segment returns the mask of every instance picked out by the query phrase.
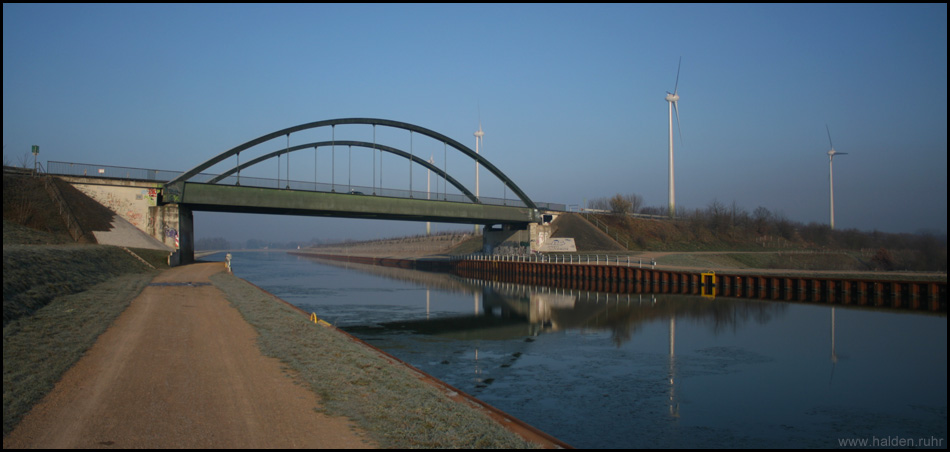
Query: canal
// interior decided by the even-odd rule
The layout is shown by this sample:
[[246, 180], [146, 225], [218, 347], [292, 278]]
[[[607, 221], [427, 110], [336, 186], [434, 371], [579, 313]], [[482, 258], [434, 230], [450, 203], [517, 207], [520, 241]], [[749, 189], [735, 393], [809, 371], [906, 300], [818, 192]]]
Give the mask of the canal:
[[651, 294], [618, 295], [487, 282], [412, 270], [327, 262], [275, 252], [269, 253], [234, 253], [233, 273], [481, 400], [578, 448], [815, 448], [901, 446], [947, 448], [947, 316], [941, 314], [766, 301]]

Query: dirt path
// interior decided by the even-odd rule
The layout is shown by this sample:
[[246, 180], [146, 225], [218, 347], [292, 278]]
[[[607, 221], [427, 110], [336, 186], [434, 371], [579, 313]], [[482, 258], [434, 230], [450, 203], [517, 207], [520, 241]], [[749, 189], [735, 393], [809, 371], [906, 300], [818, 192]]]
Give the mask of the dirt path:
[[37, 405], [3, 442], [3, 448], [365, 448], [373, 446], [345, 419], [329, 417], [314, 411], [321, 404], [313, 392], [297, 384], [276, 359], [263, 357], [256, 344], [256, 332], [209, 281], [209, 276], [224, 269], [220, 262], [179, 267], [166, 271], [153, 281], [74, 367], [70, 369], [47, 397]]

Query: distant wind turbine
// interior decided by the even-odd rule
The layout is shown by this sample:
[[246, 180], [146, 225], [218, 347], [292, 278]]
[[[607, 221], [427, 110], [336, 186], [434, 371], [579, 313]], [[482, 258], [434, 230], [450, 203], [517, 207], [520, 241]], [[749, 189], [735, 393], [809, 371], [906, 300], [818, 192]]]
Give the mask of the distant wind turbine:
[[673, 145], [673, 112], [676, 111], [677, 127], [679, 131], [681, 141], [682, 143], [682, 135], [680, 127], [680, 121], [678, 113], [678, 102], [679, 98], [678, 91], [678, 80], [681, 64], [681, 58], [680, 56], [674, 90], [671, 94], [668, 90], [665, 100], [669, 103], [669, 212], [671, 218], [675, 218], [675, 195], [674, 172]]
[[[480, 147], [483, 140], [484, 133], [481, 126], [480, 121], [479, 122], [479, 129], [473, 134], [476, 138], [476, 154], [480, 154]], [[475, 194], [477, 199], [479, 196], [479, 164], [476, 160], [476, 190]]]
[[[430, 180], [431, 170], [427, 169], [427, 199], [431, 199], [431, 191]], [[431, 235], [431, 222], [426, 222], [426, 234], [427, 236]], [[430, 158], [427, 162], [431, 165], [435, 164], [434, 163], [434, 158], [430, 153]], [[428, 299], [428, 288], [427, 290], [427, 301]]]
[[829, 142], [831, 149], [827, 153], [829, 157], [829, 176], [830, 198], [830, 228], [834, 230], [834, 204], [833, 181], [833, 171], [832, 166], [834, 155], [847, 155], [847, 153], [837, 152], [834, 148], [830, 133], [830, 128], [826, 125], [826, 129], [828, 134]]
[[[474, 134], [476, 141], [476, 154], [478, 155], [480, 151], [480, 147], [483, 141], [484, 133], [481, 126], [480, 119], [479, 120], [479, 126], [478, 130]], [[475, 176], [475, 195], [476, 199], [480, 199], [479, 188], [479, 164], [476, 159], [475, 168], [476, 169]], [[476, 224], [474, 227], [476, 236], [478, 234], [479, 226]], [[480, 111], [479, 116], [480, 118]]]

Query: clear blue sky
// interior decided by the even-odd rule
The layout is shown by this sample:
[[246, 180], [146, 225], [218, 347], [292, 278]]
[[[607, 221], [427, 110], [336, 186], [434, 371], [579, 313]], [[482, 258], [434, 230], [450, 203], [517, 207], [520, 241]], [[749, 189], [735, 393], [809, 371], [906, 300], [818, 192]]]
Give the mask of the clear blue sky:
[[[3, 5], [3, 162], [17, 164], [35, 144], [42, 148], [39, 159], [183, 171], [246, 141], [286, 127], [326, 119], [362, 116], [408, 122], [439, 132], [474, 148], [479, 120], [485, 133], [483, 155], [507, 174], [534, 200], [572, 205], [618, 193], [638, 193], [650, 207], [668, 204], [668, 106], [664, 96], [675, 87], [678, 58], [683, 57], [678, 89], [683, 142], [674, 143], [677, 206], [703, 209], [715, 200], [751, 211], [762, 205], [795, 221], [828, 223], [828, 126], [840, 157], [834, 158], [835, 227], [894, 232], [947, 231], [947, 5], [559, 5]], [[197, 236], [240, 240], [263, 235], [288, 240], [367, 238], [423, 233], [425, 225], [414, 223], [197, 213]], [[348, 172], [344, 151], [338, 149], [335, 179], [371, 185], [370, 154], [354, 154], [353, 172]], [[474, 164], [449, 153], [448, 170], [465, 184], [474, 185]], [[411, 146], [443, 166], [442, 146], [418, 138]], [[292, 179], [313, 180], [313, 156], [293, 161]], [[481, 173], [481, 195], [502, 197], [501, 184]], [[408, 188], [408, 174], [397, 174], [398, 162], [385, 177], [397, 188]], [[409, 149], [408, 134], [390, 133], [385, 144]], [[329, 137], [329, 133], [291, 137], [291, 145]], [[414, 189], [425, 188], [425, 171], [414, 169]], [[276, 177], [276, 162], [258, 170], [263, 177]], [[284, 147], [285, 140], [258, 148], [262, 154]]]

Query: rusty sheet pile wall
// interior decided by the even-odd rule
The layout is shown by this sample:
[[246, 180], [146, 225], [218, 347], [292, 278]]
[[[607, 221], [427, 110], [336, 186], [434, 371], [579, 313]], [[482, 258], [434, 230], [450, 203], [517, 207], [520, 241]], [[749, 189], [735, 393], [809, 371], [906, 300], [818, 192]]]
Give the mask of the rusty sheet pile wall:
[[314, 254], [306, 252], [308, 256], [368, 264], [432, 271], [447, 271], [462, 277], [534, 285], [614, 293], [652, 293], [677, 294], [832, 304], [943, 312], [947, 310], [947, 282], [919, 281], [878, 280], [711, 273], [698, 273], [614, 265], [538, 262], [513, 262], [486, 260], [421, 260]]

